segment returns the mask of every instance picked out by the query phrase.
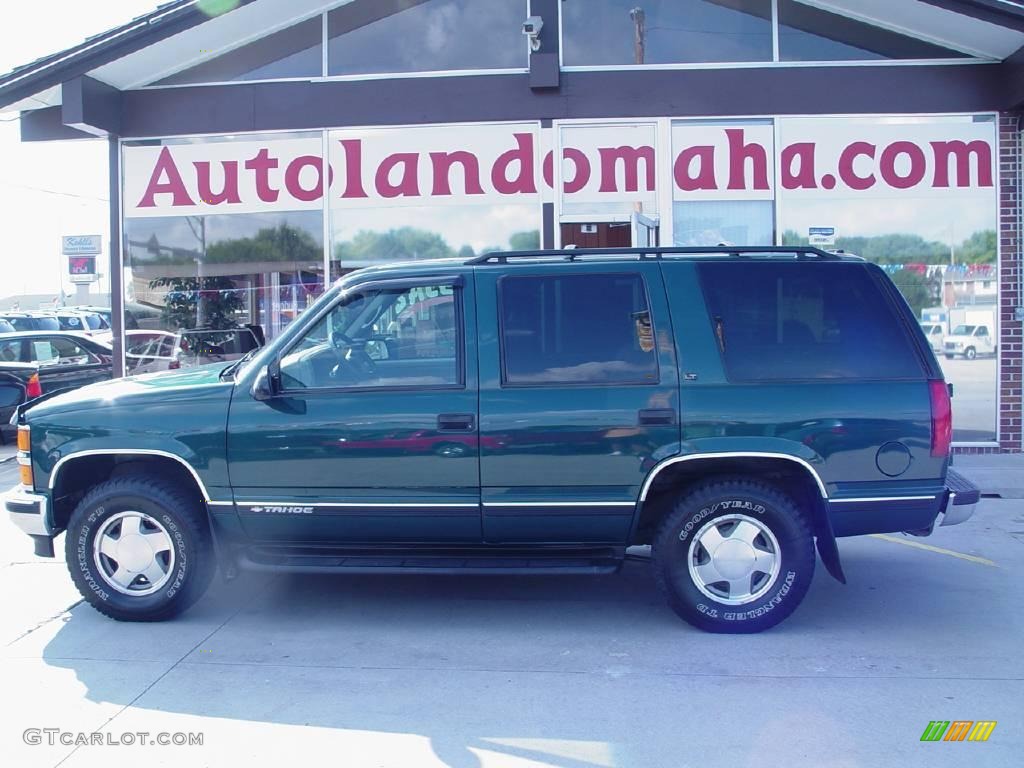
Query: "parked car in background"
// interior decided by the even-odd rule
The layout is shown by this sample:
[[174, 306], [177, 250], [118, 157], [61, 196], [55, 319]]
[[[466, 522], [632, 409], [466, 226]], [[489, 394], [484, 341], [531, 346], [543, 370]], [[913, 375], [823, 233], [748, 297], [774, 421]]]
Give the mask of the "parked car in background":
[[135, 375], [176, 369], [182, 366], [179, 357], [179, 336], [171, 332], [151, 330], [126, 330], [125, 335], [125, 350], [126, 370], [129, 375]]
[[927, 323], [923, 322], [920, 324], [929, 344], [934, 352], [939, 353], [943, 352], [944, 326], [940, 323]]
[[182, 368], [190, 367], [238, 359], [263, 345], [263, 331], [259, 326], [247, 326], [233, 329], [192, 329], [182, 331], [178, 342], [179, 349], [177, 356]]
[[0, 335], [0, 363], [30, 363], [38, 368], [41, 389], [44, 394], [57, 390], [72, 389], [93, 383], [110, 379], [112, 375], [112, 350], [110, 345], [100, 340], [76, 333], [66, 332], [32, 331]]
[[997, 342], [989, 327], [983, 324], [977, 325], [957, 325], [951, 334], [945, 337], [943, 349], [946, 359], [952, 359], [958, 355], [962, 355], [964, 359], [972, 360], [981, 355], [995, 355], [997, 350]]
[[9, 322], [17, 332], [40, 331], [61, 331], [59, 320], [53, 315], [48, 313], [18, 312], [6, 312], [0, 314], [0, 318]]
[[102, 315], [96, 312], [74, 309], [55, 310], [53, 314], [57, 317], [61, 330], [84, 333], [91, 336], [97, 336], [105, 338], [112, 338], [112, 330], [110, 325]]
[[11, 418], [17, 407], [42, 394], [37, 368], [32, 364], [16, 362], [1, 362], [0, 367], [0, 444], [4, 444], [8, 441], [8, 437], [15, 429], [10, 423]]

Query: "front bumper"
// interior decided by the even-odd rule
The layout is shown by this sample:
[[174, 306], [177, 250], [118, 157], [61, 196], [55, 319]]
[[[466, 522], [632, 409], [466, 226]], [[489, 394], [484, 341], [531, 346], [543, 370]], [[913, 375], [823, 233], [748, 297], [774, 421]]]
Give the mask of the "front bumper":
[[972, 516], [980, 498], [980, 489], [969, 480], [953, 469], [949, 469], [947, 473], [945, 498], [937, 519], [939, 526], [955, 525], [964, 522]]
[[3, 495], [3, 504], [13, 523], [30, 536], [35, 536], [51, 538], [56, 534], [49, 521], [47, 496], [34, 493], [19, 484]]

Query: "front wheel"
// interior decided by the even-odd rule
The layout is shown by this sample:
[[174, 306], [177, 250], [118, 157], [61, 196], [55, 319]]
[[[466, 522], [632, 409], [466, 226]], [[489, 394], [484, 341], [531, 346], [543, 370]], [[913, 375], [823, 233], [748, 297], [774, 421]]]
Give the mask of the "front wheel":
[[191, 497], [159, 477], [142, 474], [124, 476], [103, 482], [91, 489], [80, 502], [71, 516], [66, 535], [66, 560], [72, 579], [87, 602], [106, 616], [125, 621], [155, 621], [170, 618], [194, 604], [207, 589], [213, 574], [214, 564], [211, 536], [203, 511]]
[[705, 483], [683, 497], [662, 522], [653, 542], [653, 562], [657, 583], [675, 612], [686, 621], [703, 630], [722, 633], [754, 633], [773, 627], [792, 613], [804, 597], [811, 583], [815, 565], [814, 541], [806, 520], [790, 499], [771, 486], [760, 482], [736, 480]]
[[968, 360], [974, 360], [977, 355], [976, 349], [973, 347], [967, 347], [964, 352], [964, 358]]

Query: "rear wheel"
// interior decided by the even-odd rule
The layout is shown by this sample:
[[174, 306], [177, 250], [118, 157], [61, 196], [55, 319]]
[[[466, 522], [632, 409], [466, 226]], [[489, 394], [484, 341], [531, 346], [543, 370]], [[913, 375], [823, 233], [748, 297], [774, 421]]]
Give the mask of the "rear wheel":
[[800, 604], [812, 580], [815, 564], [814, 541], [807, 523], [791, 500], [767, 483], [737, 480], [706, 483], [684, 496], [665, 517], [654, 539], [653, 554], [656, 578], [672, 609], [685, 620], [703, 630], [725, 633], [751, 633], [770, 628], [785, 619]]
[[103, 482], [89, 491], [72, 513], [66, 536], [66, 561], [73, 580], [86, 601], [106, 616], [125, 621], [154, 621], [169, 618], [191, 606], [206, 590], [212, 577], [215, 563], [208, 524], [198, 503], [166, 480], [146, 474], [131, 474]]

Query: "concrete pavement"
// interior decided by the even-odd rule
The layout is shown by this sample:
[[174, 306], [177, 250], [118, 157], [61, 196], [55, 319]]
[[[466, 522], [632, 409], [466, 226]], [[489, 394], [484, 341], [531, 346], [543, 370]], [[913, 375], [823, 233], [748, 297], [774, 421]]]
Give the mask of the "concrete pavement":
[[[766, 634], [736, 637], [704, 635], [678, 620], [656, 595], [646, 563], [631, 562], [616, 576], [586, 578], [252, 577], [216, 586], [193, 610], [174, 622], [148, 625], [112, 622], [78, 601], [62, 563], [33, 559], [28, 541], [5, 520], [0, 525], [0, 599], [5, 649], [0, 661], [8, 704], [0, 737], [6, 764], [20, 766], [194, 766], [289, 765], [504, 767], [553, 766], [887, 766], [1017, 766], [1024, 743], [1024, 662], [1021, 657], [1024, 562], [1024, 502], [986, 499], [972, 520], [923, 539], [861, 537], [840, 542], [849, 585], [836, 584], [820, 568], [805, 603], [786, 623]], [[119, 741], [137, 731], [202, 733], [203, 746], [27, 745], [22, 738], [27, 727], [102, 732]], [[994, 719], [999, 723], [987, 744], [920, 743], [928, 721]], [[0, 466], [0, 484], [13, 482], [10, 464]]]

